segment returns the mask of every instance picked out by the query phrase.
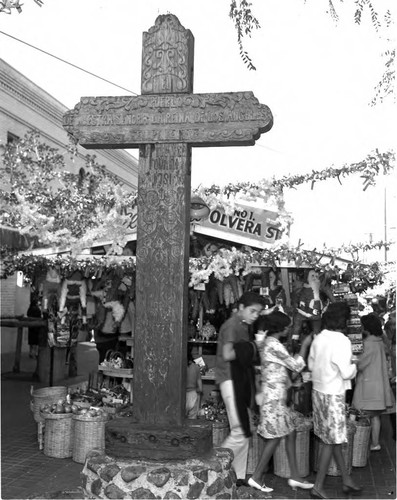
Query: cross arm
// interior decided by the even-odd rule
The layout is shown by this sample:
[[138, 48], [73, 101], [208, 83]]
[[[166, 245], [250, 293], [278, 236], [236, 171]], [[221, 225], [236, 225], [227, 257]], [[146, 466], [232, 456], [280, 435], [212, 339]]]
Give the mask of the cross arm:
[[64, 116], [63, 126], [84, 148], [135, 148], [147, 143], [187, 143], [193, 146], [224, 146], [253, 145], [260, 135], [270, 130], [273, 124], [273, 116], [268, 106], [260, 103], [251, 91], [245, 92], [196, 94], [167, 94], [145, 95], [134, 97], [83, 97], [73, 110], [68, 111]]

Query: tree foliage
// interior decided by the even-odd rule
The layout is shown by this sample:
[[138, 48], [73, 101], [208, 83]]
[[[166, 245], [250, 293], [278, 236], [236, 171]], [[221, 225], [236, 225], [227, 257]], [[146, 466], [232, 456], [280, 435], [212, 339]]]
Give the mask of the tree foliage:
[[251, 37], [252, 30], [260, 28], [260, 24], [256, 17], [252, 14], [251, 7], [252, 4], [246, 0], [231, 0], [230, 6], [229, 17], [233, 20], [237, 35], [237, 40], [241, 57], [243, 61], [247, 66], [249, 70], [256, 70], [248, 53], [244, 48], [243, 43], [243, 38], [247, 36]]
[[30, 131], [22, 140], [7, 145], [3, 152], [3, 161], [0, 167], [0, 174], [3, 180], [0, 190], [0, 223], [37, 237], [41, 245], [71, 245], [82, 248], [103, 235], [110, 236], [117, 242], [125, 235], [130, 219], [128, 213], [135, 202], [135, 193], [126, 192], [120, 180], [96, 162], [94, 155], [85, 156], [85, 168], [81, 168], [78, 173], [72, 173], [66, 168], [65, 156], [69, 155], [75, 159], [76, 151], [72, 145], [62, 153], [40, 141], [40, 133]]
[[[250, 37], [254, 29], [260, 29], [260, 22], [255, 16], [252, 9], [252, 4], [246, 0], [231, 0], [230, 5], [229, 15], [234, 24], [237, 35], [237, 41], [241, 58], [249, 70], [257, 70], [248, 53], [244, 48], [244, 37]], [[384, 51], [381, 55], [385, 61], [383, 73], [374, 89], [375, 93], [370, 105], [375, 105], [382, 102], [387, 96], [391, 96], [395, 102], [394, 90], [395, 80], [395, 46]], [[362, 23], [363, 13], [369, 12], [373, 28], [378, 32], [383, 32], [393, 24], [391, 12], [387, 10], [383, 17], [379, 14], [375, 8], [372, 0], [349, 0], [354, 2], [355, 9], [354, 14], [354, 22], [359, 25]], [[343, 3], [343, 0], [328, 0], [328, 13], [335, 22], [339, 22], [338, 3]], [[386, 37], [384, 42], [388, 43], [391, 41]], [[306, 4], [308, 0], [303, 0]]]

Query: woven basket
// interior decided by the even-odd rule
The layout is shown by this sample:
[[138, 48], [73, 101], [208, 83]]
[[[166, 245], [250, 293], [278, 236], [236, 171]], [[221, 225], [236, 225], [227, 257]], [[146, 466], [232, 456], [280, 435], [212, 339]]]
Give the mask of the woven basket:
[[74, 425], [73, 454], [73, 461], [80, 463], [84, 463], [88, 452], [95, 448], [104, 451], [105, 447], [105, 426], [109, 416], [105, 415], [96, 417], [87, 417], [84, 415], [73, 415]]
[[44, 454], [47, 456], [57, 458], [68, 458], [72, 456], [73, 432], [73, 424], [72, 413], [65, 413], [63, 414], [41, 414], [45, 421], [44, 446]]
[[249, 447], [247, 461], [247, 474], [253, 474], [258, 463], [260, 457], [262, 453], [265, 441], [257, 432], [255, 427], [252, 431], [252, 435], [249, 441]]
[[[353, 445], [354, 435], [356, 431], [356, 426], [352, 422], [348, 421], [347, 426], [347, 443], [342, 443], [342, 453], [347, 471], [350, 476], [352, 467]], [[314, 470], [317, 471], [318, 469], [319, 454], [323, 444], [320, 439], [315, 436], [314, 443]], [[332, 476], [340, 476], [341, 473], [333, 457], [332, 456], [330, 463], [327, 473], [327, 475]]]
[[212, 425], [213, 433], [213, 446], [216, 447], [220, 447], [228, 435], [229, 433], [229, 425], [227, 421], [214, 421]]
[[352, 462], [352, 467], [365, 467], [367, 463], [369, 451], [369, 444], [371, 433], [371, 426], [369, 422], [362, 423], [360, 422], [356, 422], [356, 431], [354, 435], [353, 443]]
[[[296, 432], [296, 461], [300, 477], [305, 477], [309, 475], [310, 471], [310, 427], [308, 426], [303, 429]], [[273, 455], [274, 470], [274, 474], [280, 477], [287, 478], [292, 477], [286, 450], [285, 437], [281, 439], [281, 440]]]
[[42, 388], [35, 390], [31, 393], [31, 409], [33, 413], [34, 418], [36, 422], [44, 422], [44, 418], [40, 411], [41, 406], [45, 404], [51, 404], [55, 403], [60, 399], [65, 399], [67, 394], [67, 386], [55, 386], [53, 387], [48, 387]]

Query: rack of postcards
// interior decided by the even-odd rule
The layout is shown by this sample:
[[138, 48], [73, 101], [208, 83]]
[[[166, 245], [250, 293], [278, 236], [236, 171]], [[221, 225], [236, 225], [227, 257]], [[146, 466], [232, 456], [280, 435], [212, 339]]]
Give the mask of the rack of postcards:
[[359, 313], [359, 302], [356, 294], [352, 293], [348, 284], [340, 283], [334, 288], [333, 292], [336, 299], [345, 301], [350, 306], [350, 316], [347, 325], [347, 335], [352, 344], [352, 350], [353, 354], [361, 354], [363, 351], [363, 340], [361, 323]]

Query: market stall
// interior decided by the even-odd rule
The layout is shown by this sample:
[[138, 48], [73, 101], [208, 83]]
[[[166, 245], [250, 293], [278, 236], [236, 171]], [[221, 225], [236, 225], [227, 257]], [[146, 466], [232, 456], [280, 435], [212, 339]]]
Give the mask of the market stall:
[[[353, 311], [348, 333], [352, 341], [354, 353], [360, 353], [362, 346], [357, 288], [378, 279], [378, 270], [330, 253], [305, 250], [302, 245], [292, 247], [277, 240], [279, 234], [267, 213], [268, 229], [259, 228], [260, 215], [241, 207], [230, 217], [219, 212], [208, 218], [208, 225], [194, 221], [192, 225], [187, 339], [195, 360], [201, 367], [204, 389], [199, 417], [212, 421], [214, 446], [219, 446], [228, 431], [227, 415], [214, 379], [215, 356], [219, 327], [229, 316], [244, 291], [252, 290], [263, 296], [267, 310], [277, 308], [284, 311], [294, 319], [294, 335], [290, 340], [292, 350], [298, 347], [301, 335], [313, 328], [313, 318], [298, 319], [299, 309], [307, 300], [302, 297], [312, 291], [306, 277], [313, 269], [321, 279], [322, 308], [330, 301], [343, 300], [348, 302]], [[128, 318], [129, 326], [122, 326], [134, 306], [135, 258], [136, 239], [133, 234], [117, 254], [109, 253], [108, 242], [97, 242], [87, 253], [73, 256], [68, 252], [44, 251], [36, 250], [16, 256], [10, 270], [21, 269], [41, 303], [46, 326], [48, 348], [67, 353], [78, 341], [90, 339], [97, 328], [108, 322], [117, 339], [114, 349], [110, 350], [80, 392], [70, 395], [71, 400], [55, 394], [50, 401], [36, 405], [39, 446], [50, 456], [70, 456], [80, 462], [83, 440], [73, 438], [70, 429], [72, 420], [82, 428], [80, 435], [90, 441], [83, 446], [103, 447], [104, 426], [107, 420], [131, 412], [133, 407], [134, 314]], [[311, 411], [307, 396], [307, 373], [295, 383], [294, 397], [299, 439], [296, 450], [301, 454], [302, 476], [306, 474], [315, 452], [311, 433]], [[361, 440], [368, 438], [368, 427], [362, 419], [356, 421], [346, 453], [350, 463], [366, 463]], [[248, 471], [252, 473], [264, 442], [255, 433], [250, 445]], [[275, 473], [283, 477], [289, 474], [284, 448], [280, 447], [276, 459]], [[47, 444], [42, 430], [48, 423]], [[339, 471], [334, 467], [330, 474], [337, 475]], [[254, 219], [257, 226], [246, 224]]]
[[[322, 308], [330, 301], [339, 300], [356, 301], [356, 296], [352, 291], [352, 285], [363, 279], [377, 279], [376, 272], [366, 266], [333, 255], [305, 250], [301, 244], [294, 248], [280, 241], [281, 230], [277, 226], [275, 213], [242, 205], [234, 209], [233, 215], [227, 215], [218, 208], [207, 210], [207, 218], [193, 218], [191, 232], [190, 280], [188, 290], [188, 343], [197, 362], [201, 363], [203, 380], [210, 382], [205, 385], [205, 399], [214, 388], [214, 374], [217, 333], [221, 325], [230, 315], [236, 303], [244, 291], [252, 290], [262, 295], [268, 309], [279, 308], [294, 318], [294, 332], [290, 342], [297, 348], [301, 333], [313, 327], [313, 320], [319, 318], [312, 310], [312, 317], [299, 317], [299, 304], [310, 303], [311, 287], [305, 280], [309, 270], [316, 270], [321, 280]], [[108, 242], [97, 242], [86, 253], [75, 256], [66, 251], [62, 253], [49, 249], [20, 254], [13, 260], [13, 269], [21, 269], [39, 300], [48, 329], [48, 347], [72, 353], [75, 342], [92, 339], [98, 329], [105, 333], [104, 339], [117, 339], [106, 359], [102, 359], [99, 364], [100, 382], [106, 377], [113, 377], [116, 386], [121, 379], [130, 391], [133, 372], [134, 340], [135, 259], [136, 235], [132, 233], [123, 248], [119, 248], [118, 255], [109, 252]], [[358, 315], [352, 318], [350, 334], [358, 353], [361, 346]]]

